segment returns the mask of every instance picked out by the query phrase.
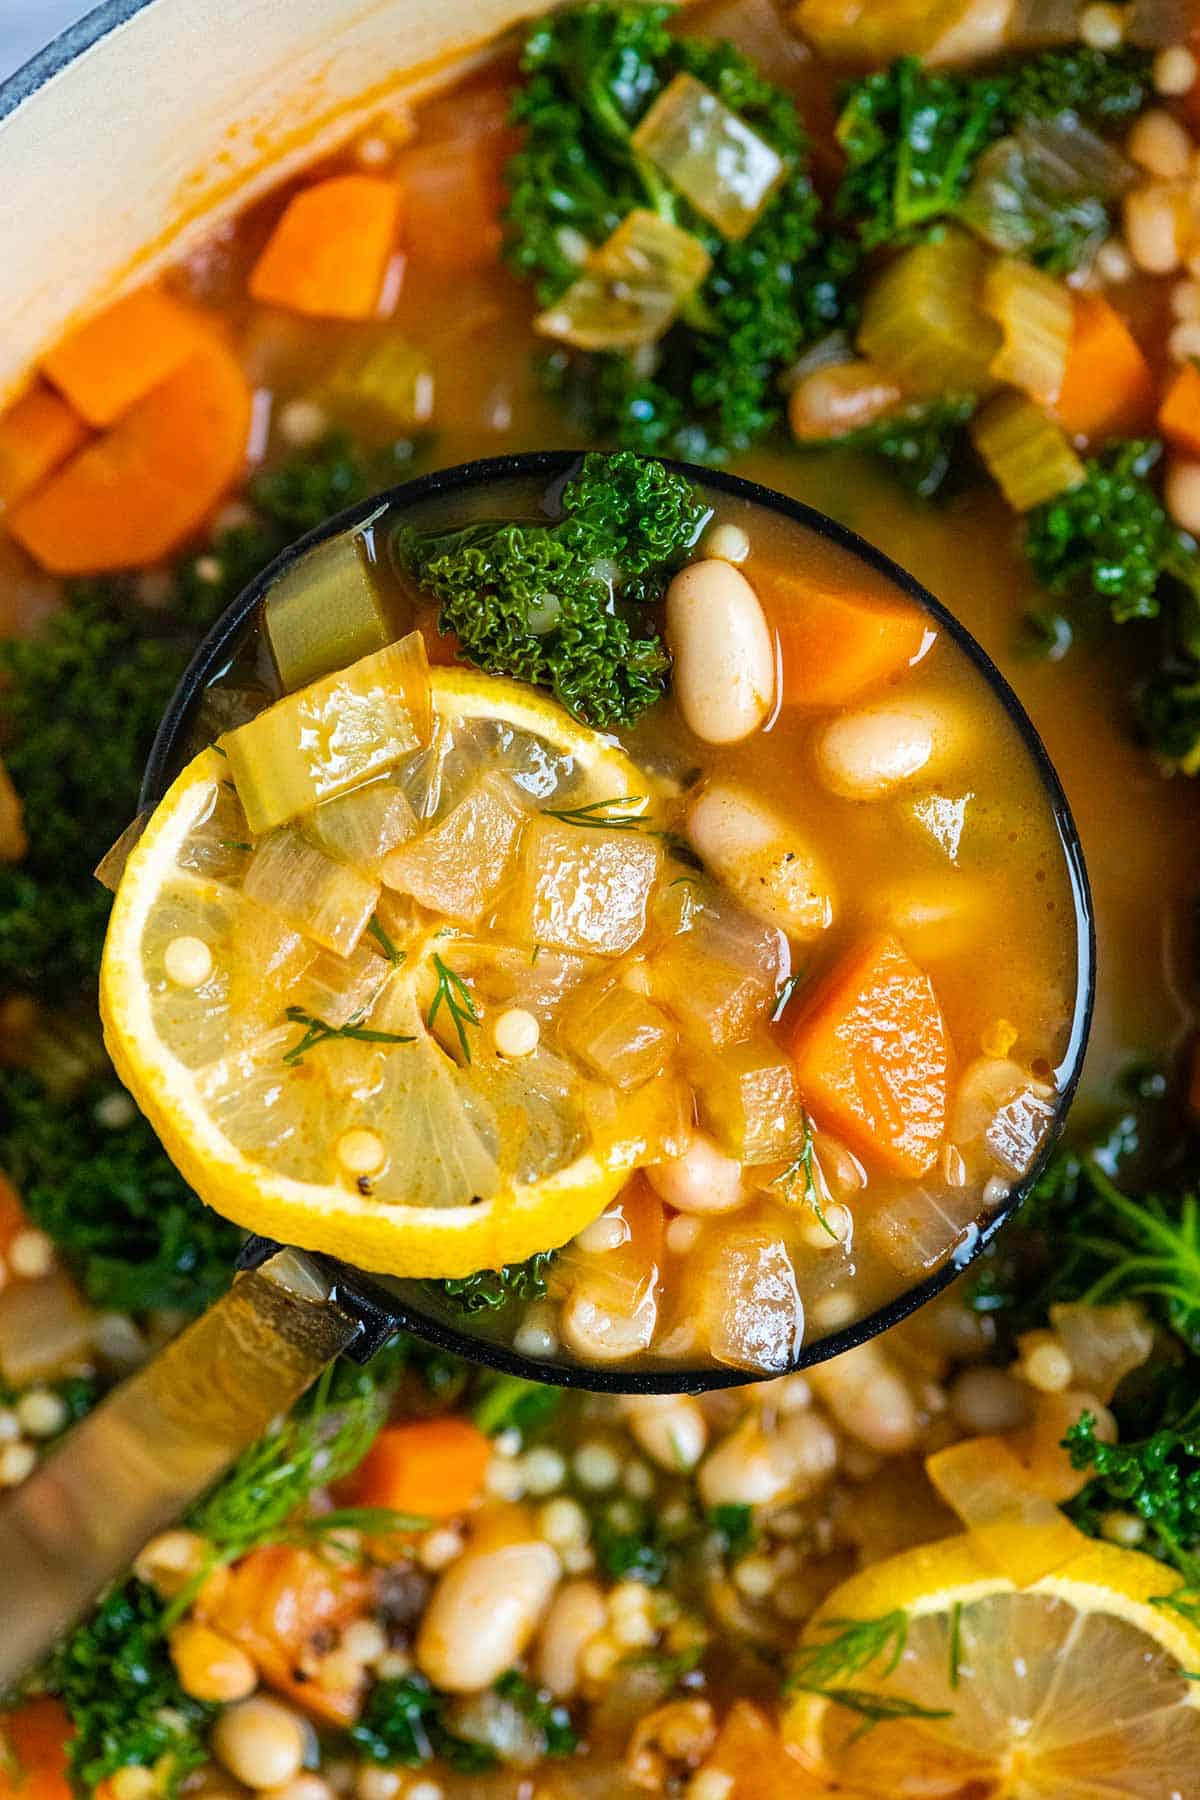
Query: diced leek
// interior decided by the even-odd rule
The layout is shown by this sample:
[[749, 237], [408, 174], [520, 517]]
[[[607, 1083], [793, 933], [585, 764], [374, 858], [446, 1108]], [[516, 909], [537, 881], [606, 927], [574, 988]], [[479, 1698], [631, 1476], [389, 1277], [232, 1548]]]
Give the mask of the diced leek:
[[335, 419], [368, 440], [394, 441], [426, 426], [433, 417], [435, 389], [433, 366], [427, 353], [390, 331], [387, 336], [365, 345], [356, 345], [334, 365], [319, 386], [318, 397]]
[[283, 699], [221, 740], [251, 831], [262, 834], [367, 781], [429, 740], [431, 711], [428, 667], [422, 634], [417, 632]]
[[866, 296], [858, 341], [861, 350], [914, 394], [937, 396], [949, 393], [984, 394], [997, 385], [990, 366], [1001, 345], [1001, 330], [982, 308], [982, 286], [989, 254], [976, 242], [961, 231], [949, 233], [908, 250], [879, 276]]
[[674, 934], [650, 958], [649, 966], [654, 997], [678, 1020], [685, 1041], [708, 1047], [720, 1047], [746, 1039], [767, 1019], [790, 969], [788, 943], [782, 932], [754, 918], [726, 894], [702, 880], [665, 888], [655, 906], [656, 922], [672, 929], [667, 910], [683, 896], [683, 908]]
[[557, 301], [536, 318], [535, 328], [542, 334], [587, 350], [629, 350], [653, 343], [667, 332], [683, 305], [707, 277], [712, 262], [708, 252], [695, 236], [646, 209], [633, 209], [605, 243], [592, 252], [580, 276]]
[[977, 1189], [942, 1186], [931, 1188], [917, 1186], [892, 1195], [872, 1210], [865, 1227], [867, 1238], [879, 1254], [909, 1279], [916, 1279], [938, 1267], [961, 1241], [981, 1209]]
[[772, 1040], [764, 1036], [724, 1049], [720, 1054], [702, 1053], [689, 1062], [701, 1120], [727, 1153], [747, 1166], [767, 1163], [798, 1155], [805, 1138], [804, 1113], [791, 1061]]
[[263, 606], [263, 623], [281, 684], [288, 694], [393, 642], [396, 634], [360, 535], [348, 532], [325, 542], [303, 556], [270, 588]]
[[662, 860], [658, 842], [636, 831], [585, 828], [539, 816], [528, 826], [518, 881], [511, 908], [514, 933], [520, 939], [571, 952], [618, 956], [633, 947], [645, 929], [647, 905]]
[[268, 837], [257, 849], [247, 871], [244, 887], [245, 895], [321, 946], [347, 958], [358, 944], [372, 916], [379, 893], [378, 884], [326, 856], [294, 828], [285, 828]]
[[1033, 401], [1018, 393], [1005, 393], [991, 400], [973, 419], [970, 429], [976, 449], [1012, 507], [1023, 513], [1076, 485], [1084, 479], [1085, 469], [1063, 432]]
[[615, 981], [590, 982], [573, 996], [562, 1016], [561, 1029], [565, 1045], [592, 1074], [620, 1089], [635, 1088], [661, 1070], [675, 1043], [675, 1033], [662, 1012], [647, 999]]
[[660, 171], [685, 198], [728, 239], [739, 240], [751, 230], [783, 177], [786, 165], [778, 152], [712, 91], [692, 75], [683, 71], [674, 78], [644, 116], [633, 135], [634, 149]]
[[1006, 256], [997, 259], [987, 272], [984, 284], [984, 306], [1001, 328], [1004, 340], [992, 364], [992, 373], [999, 379], [1018, 388], [1045, 407], [1057, 400], [1064, 376], [1074, 321], [1074, 303], [1070, 292], [1064, 284], [1019, 258]]
[[418, 903], [462, 924], [476, 925], [508, 876], [525, 816], [512, 785], [499, 775], [484, 776], [438, 824], [389, 854], [382, 864], [382, 877], [389, 887], [412, 896]]
[[716, 1363], [776, 1376], [792, 1366], [804, 1337], [804, 1308], [787, 1245], [777, 1232], [735, 1221], [722, 1231], [708, 1234], [702, 1245], [694, 1280], [686, 1292], [687, 1315], [699, 1323], [702, 1343]]
[[417, 828], [415, 815], [402, 789], [385, 778], [319, 805], [305, 822], [306, 834], [328, 855], [376, 878], [388, 853], [413, 837]]
[[364, 936], [349, 956], [341, 956], [331, 951], [322, 951], [288, 995], [288, 1003], [297, 1005], [315, 1017], [336, 1028], [367, 1014], [390, 977], [390, 965], [371, 938]]

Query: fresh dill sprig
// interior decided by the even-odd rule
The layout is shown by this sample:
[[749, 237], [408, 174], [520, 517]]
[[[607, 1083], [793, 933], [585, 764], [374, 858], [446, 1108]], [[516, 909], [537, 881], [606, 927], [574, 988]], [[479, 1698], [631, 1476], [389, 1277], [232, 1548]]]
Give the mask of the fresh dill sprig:
[[770, 1018], [772, 1023], [777, 1023], [781, 1018], [793, 994], [803, 975], [803, 971], [799, 970], [793, 973], [783, 982], [776, 995]]
[[881, 1693], [853, 1685], [853, 1678], [878, 1663], [878, 1677], [885, 1678], [897, 1670], [908, 1640], [908, 1616], [899, 1609], [872, 1620], [837, 1618], [822, 1621], [822, 1628], [835, 1633], [826, 1640], [803, 1647], [794, 1659], [784, 1690], [816, 1693], [861, 1717], [863, 1732], [881, 1722], [908, 1718], [934, 1720], [951, 1716], [947, 1710], [928, 1708], [902, 1696]]
[[466, 1029], [467, 1024], [479, 1027], [482, 1023], [470, 990], [463, 978], [450, 968], [436, 952], [432, 959], [438, 978], [438, 985], [425, 1022], [431, 1030], [439, 1011], [444, 1004], [454, 1024], [464, 1059], [469, 1064], [472, 1059], [471, 1047]]
[[829, 1223], [822, 1206], [815, 1154], [815, 1141], [810, 1117], [806, 1109], [801, 1109], [804, 1135], [801, 1149], [797, 1157], [767, 1185], [781, 1187], [786, 1201], [794, 1204], [794, 1189], [798, 1181], [803, 1180], [802, 1201], [811, 1207], [821, 1226], [832, 1239], [840, 1242], [838, 1234]]
[[290, 1022], [304, 1025], [306, 1029], [301, 1039], [284, 1053], [283, 1060], [287, 1066], [296, 1066], [312, 1048], [334, 1039], [349, 1039], [367, 1043], [393, 1045], [414, 1042], [413, 1036], [368, 1028], [360, 1023], [361, 1013], [356, 1015], [343, 1026], [334, 1026], [297, 1006], [291, 1006], [286, 1009], [286, 1017]]
[[367, 930], [380, 946], [391, 967], [397, 967], [404, 962], [407, 952], [399, 949], [385, 929], [377, 915], [373, 915], [368, 925]]
[[949, 1641], [949, 1687], [956, 1690], [960, 1684], [962, 1651], [962, 1618], [963, 1606], [961, 1601], [955, 1601], [951, 1614]]
[[633, 812], [629, 809], [645, 806], [647, 797], [640, 795], [626, 795], [605, 798], [573, 808], [541, 808], [544, 814], [566, 824], [583, 828], [602, 828], [620, 830], [638, 830], [645, 824], [645, 815]]

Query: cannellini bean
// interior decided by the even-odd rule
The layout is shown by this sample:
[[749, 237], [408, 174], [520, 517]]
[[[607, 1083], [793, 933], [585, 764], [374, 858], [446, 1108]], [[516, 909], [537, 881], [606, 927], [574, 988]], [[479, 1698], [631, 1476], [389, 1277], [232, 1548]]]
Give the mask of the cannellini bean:
[[1164, 493], [1167, 509], [1175, 523], [1193, 535], [1200, 534], [1200, 461], [1176, 456], [1169, 462], [1165, 476]]
[[561, 1576], [561, 1565], [556, 1551], [542, 1539], [468, 1549], [441, 1575], [420, 1627], [415, 1648], [416, 1665], [437, 1686], [454, 1693], [475, 1693], [491, 1686], [523, 1653], [536, 1632]]
[[587, 1361], [610, 1362], [625, 1360], [647, 1349], [653, 1338], [658, 1311], [656, 1294], [652, 1283], [632, 1290], [625, 1306], [615, 1283], [600, 1276], [594, 1283], [585, 1277], [576, 1283], [562, 1307], [559, 1322], [559, 1334], [563, 1343], [577, 1356]]
[[878, 799], [913, 778], [927, 767], [934, 755], [935, 735], [929, 719], [919, 710], [899, 704], [882, 704], [843, 714], [822, 728], [816, 740], [816, 761], [822, 781], [835, 795], [854, 800]]
[[949, 1391], [950, 1410], [958, 1424], [968, 1433], [983, 1435], [1014, 1430], [1028, 1422], [1031, 1409], [1030, 1397], [1027, 1388], [1007, 1371], [986, 1364], [960, 1372]]
[[901, 389], [885, 372], [866, 360], [856, 360], [813, 371], [798, 382], [791, 392], [788, 409], [789, 424], [794, 437], [800, 442], [829, 440], [854, 432], [884, 415], [901, 401]]
[[745, 788], [720, 781], [703, 789], [692, 805], [688, 816], [688, 837], [701, 859], [735, 894], [748, 910], [800, 942], [814, 939], [829, 927], [835, 917], [832, 884], [816, 853], [804, 841], [798, 830]]
[[1176, 196], [1173, 188], [1159, 183], [1150, 183], [1135, 189], [1125, 197], [1123, 211], [1124, 234], [1131, 254], [1138, 267], [1148, 273], [1169, 274], [1179, 267], [1181, 261]]
[[705, 1506], [768, 1504], [784, 1497], [802, 1499], [817, 1491], [833, 1472], [837, 1461], [837, 1440], [828, 1422], [817, 1412], [797, 1411], [785, 1414], [777, 1430], [767, 1434], [758, 1418], [751, 1414], [711, 1451], [699, 1468], [698, 1487]]
[[866, 1446], [883, 1454], [896, 1454], [911, 1448], [916, 1441], [918, 1424], [913, 1396], [888, 1355], [873, 1339], [807, 1372], [812, 1388], [843, 1430]]
[[707, 1444], [708, 1432], [704, 1415], [696, 1400], [688, 1395], [629, 1396], [624, 1403], [624, 1411], [634, 1437], [642, 1449], [661, 1467], [676, 1473], [692, 1469], [699, 1461]]
[[674, 693], [687, 726], [706, 742], [721, 744], [740, 741], [759, 728], [770, 709], [775, 689], [775, 662], [773, 644], [758, 597], [745, 577], [731, 564], [717, 557], [692, 563], [673, 578], [666, 596], [667, 640], [675, 660]]
[[603, 1594], [597, 1583], [588, 1579], [576, 1579], [563, 1584], [552, 1601], [539, 1634], [534, 1659], [537, 1680], [557, 1698], [565, 1700], [574, 1696], [580, 1684], [580, 1659], [585, 1646], [605, 1629], [608, 1614]]
[[256, 1695], [220, 1713], [209, 1739], [216, 1757], [234, 1777], [252, 1789], [277, 1788], [294, 1779], [300, 1772], [309, 1745], [309, 1727], [296, 1713], [276, 1700]]
[[1172, 114], [1161, 108], [1151, 108], [1140, 115], [1131, 128], [1127, 144], [1128, 154], [1132, 161], [1154, 176], [1169, 179], [1179, 178], [1187, 174], [1194, 145], [1188, 132]]
[[1196, 57], [1188, 48], [1182, 45], [1174, 45], [1160, 50], [1154, 58], [1153, 69], [1153, 78], [1155, 89], [1160, 95], [1173, 97], [1185, 95], [1196, 83], [1200, 70]]
[[744, 1204], [747, 1196], [743, 1186], [741, 1165], [722, 1151], [713, 1139], [703, 1132], [695, 1131], [683, 1155], [649, 1166], [645, 1173], [655, 1192], [678, 1212], [696, 1215], [729, 1213]]

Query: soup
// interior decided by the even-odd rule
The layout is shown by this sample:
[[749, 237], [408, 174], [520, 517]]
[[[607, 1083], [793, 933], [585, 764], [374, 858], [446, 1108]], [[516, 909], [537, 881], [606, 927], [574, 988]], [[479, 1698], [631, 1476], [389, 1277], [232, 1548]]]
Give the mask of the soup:
[[[1099, 947], [1098, 1015], [1068, 1133], [1019, 1214], [954, 1285], [883, 1335], [800, 1373], [684, 1396], [574, 1394], [474, 1368], [407, 1338], [363, 1371], [344, 1365], [136, 1561], [3, 1714], [0, 1791], [284, 1800], [575, 1800], [656, 1792], [713, 1800], [853, 1792], [1193, 1794], [1197, 1752], [1195, 1128], [1195, 659], [1196, 49], [1175, 9], [801, 5], [796, 21], [754, 0], [726, 0], [669, 18], [619, 8], [560, 13], [410, 115], [399, 108], [219, 231], [198, 253], [55, 347], [0, 423], [3, 733], [0, 797], [0, 1481], [47, 1508], [56, 1438], [230, 1280], [240, 1234], [193, 1196], [97, 1044], [95, 978], [111, 901], [89, 873], [133, 818], [152, 735], [202, 631], [287, 543], [413, 473], [549, 443], [719, 460], [858, 529], [949, 602], [1014, 683], [1063, 774], [1094, 881]], [[691, 746], [670, 699], [615, 734], [685, 831], [698, 766], [796, 822], [837, 875], [834, 924], [792, 953], [815, 988], [902, 862], [939, 892], [1007, 889], [998, 938], [967, 952], [914, 910], [895, 933], [936, 990], [964, 1069], [980, 1045], [1047, 1087], [1066, 1080], [1064, 1016], [1078, 1002], [1068, 884], [1025, 753], [944, 627], [923, 660], [829, 710], [791, 707], [739, 743]], [[971, 781], [929, 778], [871, 800], [827, 792], [815, 746], [846, 710], [917, 703], [969, 699]], [[403, 1285], [422, 1311], [547, 1358], [566, 1357], [561, 1277], [624, 1253], [586, 1240], [549, 1259]], [[816, 568], [854, 589], [868, 574], [741, 505], [714, 476], [714, 524], [748, 533], [757, 603], [782, 623], [762, 574]], [[797, 1237], [796, 1266], [839, 1289], [846, 1260], [803, 1193], [665, 1227], [724, 1241], [768, 1205]], [[278, 677], [253, 633], [196, 714], [196, 752], [266, 714]], [[1014, 845], [965, 808], [957, 871], [911, 805], [986, 793], [1007, 817], [1026, 778], [1031, 824]], [[713, 207], [670, 131], [681, 98], [751, 182]], [[436, 659], [435, 595], [391, 580], [359, 592], [358, 629], [419, 630]], [[499, 1017], [464, 961], [462, 1029], [473, 1046]], [[849, 1248], [897, 1292], [914, 1284], [868, 1237], [869, 1207]], [[432, 1026], [464, 1069], [449, 981]], [[250, 839], [218, 828], [206, 850], [237, 863]], [[1014, 999], [1007, 978], [1019, 960], [1050, 985]], [[682, 238], [635, 220], [665, 198]], [[300, 1071], [356, 1047], [310, 1039]], [[705, 1381], [750, 1375], [691, 1352]], [[314, 1027], [285, 1019], [280, 1065]], [[840, 1137], [808, 1097], [814, 1144]], [[311, 987], [295, 1004], [333, 1030]], [[161, 990], [176, 1017], [197, 990]], [[341, 665], [380, 647], [342, 641]], [[632, 1384], [637, 1365], [589, 1366]]]

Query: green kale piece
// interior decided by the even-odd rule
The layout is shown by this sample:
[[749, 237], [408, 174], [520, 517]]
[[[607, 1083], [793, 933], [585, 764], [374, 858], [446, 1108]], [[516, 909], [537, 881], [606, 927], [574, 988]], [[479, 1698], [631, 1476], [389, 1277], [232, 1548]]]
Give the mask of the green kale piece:
[[498, 1311], [514, 1302], [543, 1298], [547, 1291], [546, 1269], [553, 1257], [554, 1252], [538, 1252], [524, 1262], [508, 1265], [496, 1270], [480, 1270], [465, 1278], [447, 1278], [435, 1284], [439, 1291], [466, 1315]]
[[570, 1757], [579, 1749], [579, 1738], [572, 1724], [569, 1711], [564, 1705], [555, 1702], [548, 1691], [540, 1688], [517, 1670], [509, 1670], [495, 1682], [494, 1691], [499, 1697], [512, 1703], [534, 1729], [541, 1735], [544, 1755], [550, 1757]]
[[[674, 38], [666, 27], [672, 8], [590, 0], [537, 22], [526, 41], [513, 118], [524, 130], [524, 145], [509, 164], [506, 254], [511, 267], [535, 284], [542, 305], [557, 299], [578, 273], [579, 247], [600, 245], [633, 207], [648, 207], [700, 238], [714, 260], [708, 279], [680, 319], [645, 362], [625, 355], [555, 356], [549, 365], [592, 436], [610, 438], [629, 448], [716, 461], [760, 438], [781, 415], [777, 378], [808, 340], [844, 317], [843, 288], [858, 259], [848, 239], [828, 240], [819, 226], [819, 206], [807, 173], [807, 145], [792, 98], [768, 82], [729, 44], [698, 38]], [[726, 241], [632, 146], [633, 130], [662, 89], [682, 71], [708, 86], [785, 158], [788, 175], [751, 231], [738, 243]]]
[[872, 455], [884, 463], [910, 495], [921, 500], [933, 500], [953, 490], [964, 470], [972, 465], [973, 453], [966, 427], [977, 405], [975, 398], [967, 396], [946, 396], [927, 402], [914, 403], [840, 437], [802, 442], [798, 447], [805, 451], [852, 450]]
[[216, 1709], [187, 1695], [180, 1686], [165, 1643], [163, 1604], [152, 1590], [134, 1579], [111, 1591], [96, 1611], [57, 1648], [47, 1669], [47, 1685], [61, 1696], [76, 1732], [69, 1749], [71, 1773], [81, 1790], [91, 1794], [99, 1783], [123, 1766], [153, 1766], [163, 1757], [170, 1756], [170, 1793], [177, 1791], [180, 1779], [206, 1759], [205, 1730]]
[[567, 484], [562, 497], [562, 517], [557, 523], [484, 521], [448, 531], [425, 532], [402, 526], [393, 539], [396, 559], [412, 580], [440, 602], [440, 628], [458, 635], [465, 659], [484, 669], [549, 687], [573, 715], [599, 728], [632, 722], [663, 694], [670, 660], [646, 604], [662, 598], [670, 575], [695, 542], [710, 512], [684, 477], [626, 451], [610, 456], [588, 454], [578, 477]]
[[1036, 576], [1055, 593], [1074, 593], [1101, 601], [1117, 622], [1157, 617], [1162, 607], [1164, 575], [1200, 600], [1200, 562], [1194, 541], [1171, 523], [1151, 478], [1163, 452], [1157, 440], [1121, 440], [1086, 462], [1084, 481], [1029, 513], [1024, 548]]
[[525, 1440], [548, 1425], [556, 1417], [564, 1397], [564, 1391], [539, 1381], [530, 1381], [516, 1376], [496, 1375], [485, 1377], [471, 1414], [479, 1429], [490, 1436], [508, 1429], [516, 1429]]
[[1141, 726], [1151, 747], [1187, 774], [1193, 775], [1200, 771], [1200, 666], [1177, 667], [1173, 659], [1144, 685], [1139, 698], [1138, 712]]
[[104, 1123], [107, 1110], [124, 1098], [113, 1080], [96, 1080], [70, 1101], [51, 1098], [28, 1071], [0, 1070], [0, 1164], [19, 1188], [31, 1219], [52, 1237], [77, 1274], [90, 1301], [99, 1308], [131, 1313], [167, 1307], [190, 1313], [200, 1311], [228, 1285], [241, 1233], [198, 1201], [164, 1153], [154, 1133], [139, 1113], [115, 1127]]
[[1152, 52], [1131, 46], [1114, 51], [1101, 51], [1079, 44], [1050, 51], [1007, 65], [1007, 113], [1012, 122], [1027, 118], [1053, 118], [1069, 112], [1097, 132], [1118, 131], [1131, 121], [1153, 97]]
[[1115, 1509], [1132, 1511], [1147, 1524], [1150, 1541], [1146, 1547], [1181, 1570], [1191, 1587], [1200, 1586], [1200, 1403], [1173, 1425], [1164, 1425], [1138, 1440], [1109, 1444], [1097, 1439], [1095, 1416], [1085, 1412], [1063, 1439], [1075, 1469], [1094, 1471], [1094, 1477], [1067, 1509], [1077, 1524], [1093, 1535], [1099, 1535], [1105, 1513]]
[[368, 1694], [360, 1719], [350, 1729], [349, 1738], [364, 1758], [381, 1764], [419, 1767], [437, 1757], [458, 1773], [483, 1773], [496, 1767], [497, 1757], [491, 1748], [455, 1734], [444, 1724], [448, 1697], [432, 1686], [425, 1676], [417, 1672], [376, 1683]]
[[723, 1553], [728, 1560], [736, 1561], [748, 1554], [754, 1547], [757, 1537], [752, 1506], [746, 1504], [722, 1504], [708, 1510], [707, 1523], [719, 1539]]

